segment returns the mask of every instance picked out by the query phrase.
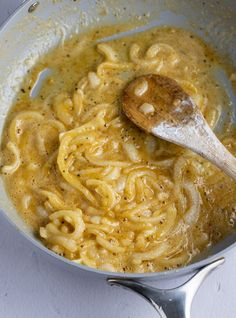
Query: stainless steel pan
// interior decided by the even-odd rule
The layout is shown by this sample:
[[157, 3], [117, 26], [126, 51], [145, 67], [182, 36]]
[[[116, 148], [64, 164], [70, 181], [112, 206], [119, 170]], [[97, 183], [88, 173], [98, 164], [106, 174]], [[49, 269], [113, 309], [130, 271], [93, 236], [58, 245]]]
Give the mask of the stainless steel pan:
[[[83, 31], [93, 26], [106, 24], [127, 22], [131, 20], [140, 20], [143, 26], [133, 32], [137, 32], [158, 25], [176, 25], [193, 31], [215, 46], [217, 50], [228, 57], [231, 61], [236, 63], [236, 1], [220, 1], [210, 0], [206, 1], [184, 0], [109, 0], [102, 1], [88, 0], [75, 1], [67, 0], [58, 1], [40, 0], [40, 3], [35, 1], [29, 1], [22, 5], [1, 28], [0, 37], [0, 135], [2, 131], [7, 113], [15, 97], [20, 84], [28, 69], [33, 66], [38, 57], [53, 47], [63, 42], [70, 34]], [[110, 273], [89, 268], [69, 261], [53, 253], [47, 249], [34, 237], [32, 232], [25, 225], [18, 215], [7, 195], [1, 179], [0, 184], [0, 201], [1, 213], [29, 240], [56, 261], [73, 270], [83, 270], [95, 275], [103, 276], [111, 284], [115, 284], [132, 290], [147, 299], [156, 309], [160, 317], [181, 318], [190, 317], [191, 302], [196, 291], [207, 274], [224, 262], [223, 256], [225, 252], [236, 245], [235, 240], [236, 234], [229, 237], [201, 255], [186, 267], [166, 272], [145, 274], [134, 274]], [[158, 289], [145, 285], [140, 281], [150, 281], [175, 278], [189, 273], [194, 275], [187, 283], [174, 289], [166, 290]], [[226, 87], [229, 95], [235, 105], [235, 95], [227, 79], [221, 74], [220, 79]], [[100, 15], [105, 6], [107, 10], [107, 15]], [[123, 35], [118, 33], [118, 37]]]

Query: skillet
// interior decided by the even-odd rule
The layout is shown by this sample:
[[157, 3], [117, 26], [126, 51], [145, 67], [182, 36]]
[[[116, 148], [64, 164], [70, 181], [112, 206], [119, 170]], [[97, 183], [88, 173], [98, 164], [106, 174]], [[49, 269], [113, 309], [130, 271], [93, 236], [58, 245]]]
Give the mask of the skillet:
[[[130, 0], [128, 4], [123, 0], [109, 0], [98, 2], [92, 0], [84, 1], [73, 1], [65, 0], [59, 1], [41, 0], [40, 3], [36, 1], [26, 1], [5, 23], [0, 30], [0, 74], [4, 74], [0, 79], [0, 133], [2, 132], [6, 116], [24, 76], [29, 68], [33, 66], [38, 57], [57, 45], [61, 44], [70, 34], [83, 32], [91, 27], [104, 24], [124, 23], [133, 20], [141, 21], [140, 27], [132, 32], [138, 32], [159, 25], [168, 25], [182, 27], [199, 35], [206, 41], [212, 44], [218, 52], [228, 57], [232, 62], [236, 61], [236, 42], [234, 41], [236, 33], [236, 3], [231, 1], [220, 1], [211, 0], [206, 2], [181, 0], [175, 1], [149, 0], [145, 1], [139, 0]], [[70, 261], [55, 254], [43, 246], [21, 220], [8, 197], [1, 179], [0, 184], [0, 202], [1, 212], [12, 224], [18, 230], [29, 240], [56, 261], [62, 263], [71, 270], [83, 270], [88, 272], [92, 275], [100, 275], [110, 283], [122, 286], [134, 291], [149, 301], [155, 308], [161, 317], [181, 318], [190, 317], [190, 310], [192, 298], [203, 280], [214, 268], [223, 263], [226, 251], [235, 247], [235, 233], [203, 253], [189, 265], [183, 268], [159, 273], [133, 274], [114, 273], [93, 269]], [[174, 289], [164, 290], [153, 288], [143, 283], [153, 281], [180, 277], [187, 274], [195, 275], [188, 282]], [[219, 79], [224, 84], [233, 104], [236, 105], [234, 93], [227, 78], [221, 73]], [[102, 5], [106, 5], [109, 9], [106, 16], [100, 15]], [[123, 34], [117, 34], [112, 38], [125, 36]]]

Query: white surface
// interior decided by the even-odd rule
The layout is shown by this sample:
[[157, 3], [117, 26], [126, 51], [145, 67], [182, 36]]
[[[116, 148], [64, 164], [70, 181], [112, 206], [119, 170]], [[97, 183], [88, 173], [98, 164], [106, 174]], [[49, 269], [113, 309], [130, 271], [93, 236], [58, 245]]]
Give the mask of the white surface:
[[[58, 317], [67, 318], [144, 318], [153, 318], [158, 316], [150, 305], [136, 295], [124, 290], [108, 286], [101, 278], [92, 277], [82, 272], [69, 272], [57, 264], [50, 261], [48, 256], [42, 254], [25, 239], [19, 235], [12, 226], [7, 223], [0, 214], [0, 318], [7, 318], [54, 318]], [[236, 249], [226, 256], [226, 263], [209, 276], [200, 289], [194, 301], [192, 311], [192, 318], [236, 318], [236, 312], [235, 300], [236, 282]], [[0, 0], [0, 23], [23, 1], [17, 0]]]

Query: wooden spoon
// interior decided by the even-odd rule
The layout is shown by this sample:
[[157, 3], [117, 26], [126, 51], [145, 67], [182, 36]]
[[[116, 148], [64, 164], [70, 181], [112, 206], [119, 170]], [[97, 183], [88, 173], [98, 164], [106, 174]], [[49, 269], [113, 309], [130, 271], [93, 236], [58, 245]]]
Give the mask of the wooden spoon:
[[158, 75], [151, 74], [138, 77], [126, 86], [123, 92], [122, 101], [123, 110], [127, 117], [143, 130], [156, 136], [184, 147], [190, 149], [210, 161], [231, 177], [236, 181], [236, 158], [222, 145], [206, 122], [199, 109], [189, 95], [180, 87], [176, 81], [167, 77]]

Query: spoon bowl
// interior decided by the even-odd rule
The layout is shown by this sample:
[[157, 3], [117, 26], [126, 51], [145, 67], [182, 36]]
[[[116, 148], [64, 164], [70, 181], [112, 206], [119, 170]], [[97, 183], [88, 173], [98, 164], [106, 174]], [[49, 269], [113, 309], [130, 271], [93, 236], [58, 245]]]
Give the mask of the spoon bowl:
[[161, 75], [150, 74], [138, 77], [127, 85], [123, 92], [122, 101], [122, 108], [127, 117], [143, 130], [155, 136], [192, 150], [214, 164], [232, 178], [236, 181], [236, 159], [223, 145], [218, 139], [206, 122], [199, 108], [192, 99], [178, 84], [175, 80]]

